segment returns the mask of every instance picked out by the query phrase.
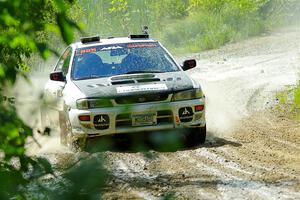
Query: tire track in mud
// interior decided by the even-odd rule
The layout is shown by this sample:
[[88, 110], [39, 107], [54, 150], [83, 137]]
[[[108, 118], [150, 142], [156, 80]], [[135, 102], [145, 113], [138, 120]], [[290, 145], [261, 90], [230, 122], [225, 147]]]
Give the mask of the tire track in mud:
[[[222, 155], [229, 148], [226, 146], [215, 149], [209, 149], [206, 147], [201, 147], [195, 150], [188, 150], [176, 152], [176, 154], [168, 153], [162, 153], [154, 160], [148, 163], [143, 161], [143, 165], [147, 164], [147, 170], [151, 170], [157, 176], [146, 176], [141, 172], [142, 166], [138, 166], [139, 170], [135, 170], [135, 176], [131, 176], [130, 169], [128, 176], [123, 177], [126, 170], [122, 171], [123, 175], [121, 179], [129, 185], [127, 187], [134, 191], [138, 191], [142, 189], [137, 185], [141, 185], [153, 195], [160, 196], [156, 191], [156, 187], [163, 188], [162, 191], [174, 191], [177, 198], [181, 198], [198, 199], [212, 197], [224, 197], [221, 191], [234, 190], [237, 192], [243, 191], [243, 194], [247, 193], [252, 198], [256, 197], [265, 198], [276, 198], [281, 192], [285, 192], [285, 189], [281, 185], [276, 183], [269, 185], [261, 180], [260, 175], [266, 173], [266, 170], [259, 171], [252, 165], [245, 166], [245, 163], [241, 161], [239, 163], [232, 159], [235, 155], [227, 156]], [[138, 157], [122, 160], [122, 162], [128, 162], [141, 159], [141, 155], [136, 155]], [[292, 193], [286, 197], [293, 197], [293, 195], [300, 195], [296, 192]], [[185, 191], [193, 191], [193, 193], [188, 193]], [[238, 152], [236, 157], [241, 156]], [[269, 168], [268, 170], [274, 170], [274, 168]], [[232, 198], [235, 196], [229, 196]]]

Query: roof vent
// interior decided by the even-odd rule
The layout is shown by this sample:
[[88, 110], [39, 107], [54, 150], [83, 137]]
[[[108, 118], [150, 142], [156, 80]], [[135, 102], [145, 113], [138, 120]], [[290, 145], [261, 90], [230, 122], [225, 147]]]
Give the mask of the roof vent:
[[83, 44], [97, 42], [101, 41], [100, 40], [100, 36], [93, 36], [89, 37], [81, 37], [80, 40]]
[[149, 35], [147, 34], [141, 34], [139, 35], [129, 35], [129, 38], [132, 39], [149, 39]]
[[129, 35], [129, 38], [132, 39], [149, 39], [149, 30], [148, 26], [142, 26], [142, 34], [137, 34]]

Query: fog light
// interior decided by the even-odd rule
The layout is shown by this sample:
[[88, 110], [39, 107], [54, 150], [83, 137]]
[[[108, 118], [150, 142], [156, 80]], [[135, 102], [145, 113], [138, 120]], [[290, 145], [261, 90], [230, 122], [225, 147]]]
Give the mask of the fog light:
[[79, 118], [80, 121], [90, 121], [91, 117], [90, 119], [90, 115], [80, 115]]
[[196, 107], [195, 105], [195, 110], [196, 112], [204, 110], [204, 105], [197, 105]]

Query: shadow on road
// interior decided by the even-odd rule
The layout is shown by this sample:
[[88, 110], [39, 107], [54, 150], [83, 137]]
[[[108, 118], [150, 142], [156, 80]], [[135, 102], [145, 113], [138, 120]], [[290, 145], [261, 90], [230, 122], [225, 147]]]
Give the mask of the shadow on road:
[[147, 152], [152, 150], [160, 152], [172, 152], [186, 150], [201, 148], [212, 148], [219, 147], [227, 145], [238, 147], [242, 145], [242, 144], [221, 138], [215, 137], [207, 139], [204, 144], [200, 144], [196, 141], [188, 141], [186, 136], [187, 132], [179, 131], [163, 131], [159, 132], [145, 132], [130, 134], [123, 134], [110, 136], [106, 136], [89, 139], [87, 143], [86, 151], [91, 153], [98, 152], [108, 151], [133, 153], [140, 152]]

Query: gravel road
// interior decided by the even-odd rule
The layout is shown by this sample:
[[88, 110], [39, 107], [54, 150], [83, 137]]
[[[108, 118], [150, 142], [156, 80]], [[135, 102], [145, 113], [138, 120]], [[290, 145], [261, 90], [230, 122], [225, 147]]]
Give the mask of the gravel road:
[[[179, 148], [174, 151], [167, 152], [149, 148], [146, 152], [130, 151], [129, 149], [107, 150], [103, 152], [89, 153], [73, 153], [60, 146], [58, 139], [55, 135], [50, 138], [38, 136], [42, 149], [33, 143], [28, 144], [28, 153], [47, 156], [55, 166], [62, 166], [62, 160], [75, 160], [72, 158], [84, 155], [103, 156], [107, 159], [107, 167], [113, 176], [104, 195], [104, 199], [162, 199], [165, 195], [170, 194], [176, 199], [300, 199], [300, 124], [288, 117], [289, 113], [276, 111], [277, 102], [275, 93], [299, 82], [298, 73], [300, 69], [300, 29], [294, 27], [289, 29], [279, 30], [272, 34], [254, 38], [235, 44], [230, 44], [219, 49], [185, 56], [178, 57], [179, 61], [188, 57], [197, 59], [198, 67], [188, 72], [201, 83], [207, 99], [207, 116], [208, 138], [204, 145], [197, 145], [190, 148]], [[27, 119], [28, 113], [28, 106], [19, 106], [20, 115]], [[26, 96], [26, 89], [18, 90], [23, 87], [19, 83], [17, 94]], [[41, 89], [40, 84], [35, 84], [36, 90]], [[33, 82], [43, 80], [38, 78], [32, 78]], [[27, 121], [34, 127], [32, 120]]]

